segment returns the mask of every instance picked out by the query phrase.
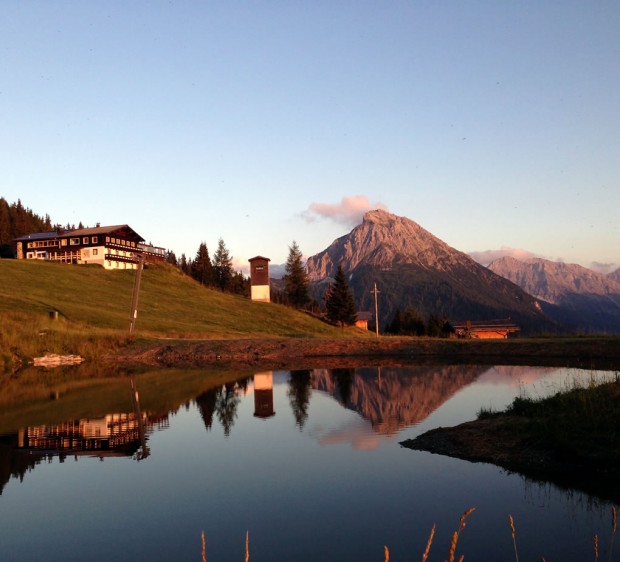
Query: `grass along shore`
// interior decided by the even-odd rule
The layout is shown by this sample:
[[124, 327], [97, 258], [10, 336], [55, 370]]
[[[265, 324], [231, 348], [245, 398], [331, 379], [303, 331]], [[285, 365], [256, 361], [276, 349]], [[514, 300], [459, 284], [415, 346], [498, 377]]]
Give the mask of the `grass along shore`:
[[550, 480], [619, 502], [620, 495], [620, 373], [615, 372], [606, 383], [581, 385], [575, 382], [568, 388], [546, 398], [517, 397], [504, 412], [481, 410], [477, 419], [451, 428], [436, 428], [401, 444], [406, 447], [454, 457], [475, 462], [488, 462], [536, 479]]

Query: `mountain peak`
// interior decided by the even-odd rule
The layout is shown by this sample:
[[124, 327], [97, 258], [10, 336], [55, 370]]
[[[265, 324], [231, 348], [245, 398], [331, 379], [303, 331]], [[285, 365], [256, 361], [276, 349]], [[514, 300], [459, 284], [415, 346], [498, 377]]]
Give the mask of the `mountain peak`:
[[395, 215], [380, 209], [365, 212], [362, 223], [357, 226], [348, 234], [336, 240], [324, 251], [309, 258], [307, 262], [307, 269], [310, 280], [317, 281], [334, 275], [338, 265], [342, 265], [345, 271], [352, 272], [361, 264], [387, 269], [399, 264], [415, 264], [425, 267], [437, 267], [441, 262], [453, 261], [458, 254], [458, 259], [471, 259], [453, 249], [416, 223], [408, 218]]
[[369, 223], [387, 225], [391, 222], [393, 222], [401, 218], [384, 210], [380, 209], [376, 209], [374, 210], [368, 211], [364, 214], [362, 223]]

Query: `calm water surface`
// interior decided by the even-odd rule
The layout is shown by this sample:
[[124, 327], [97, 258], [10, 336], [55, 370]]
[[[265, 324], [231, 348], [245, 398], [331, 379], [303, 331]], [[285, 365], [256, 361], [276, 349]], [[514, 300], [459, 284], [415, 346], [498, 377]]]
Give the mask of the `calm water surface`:
[[[393, 562], [420, 559], [433, 524], [437, 529], [429, 560], [446, 560], [452, 533], [465, 509], [476, 507], [459, 539], [457, 557], [465, 553], [465, 560], [515, 560], [508, 516], [514, 516], [520, 560], [594, 560], [592, 536], [600, 536], [599, 559], [608, 559], [611, 530], [610, 502], [552, 485], [535, 483], [488, 464], [467, 462], [400, 447], [399, 442], [435, 427], [452, 425], [475, 418], [480, 407], [502, 409], [517, 395], [545, 396], [579, 380], [610, 377], [610, 373], [539, 367], [415, 366], [241, 374], [237, 381], [201, 392], [168, 411], [153, 411], [133, 400], [128, 378], [126, 382], [126, 409], [95, 418], [74, 418], [63, 423], [21, 427], [0, 439], [0, 561], [107, 560], [123, 561], [200, 560], [202, 530], [206, 534], [208, 562], [243, 561], [247, 530], [252, 561], [382, 561], [386, 544]], [[140, 399], [141, 377], [134, 378]]]

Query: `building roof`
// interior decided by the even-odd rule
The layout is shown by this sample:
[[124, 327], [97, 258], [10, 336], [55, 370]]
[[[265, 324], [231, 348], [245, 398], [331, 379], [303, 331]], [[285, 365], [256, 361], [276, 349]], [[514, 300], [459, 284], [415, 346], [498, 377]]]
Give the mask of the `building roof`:
[[494, 331], [499, 329], [506, 330], [511, 330], [515, 331], [519, 329], [518, 325], [513, 322], [509, 319], [505, 319], [501, 320], [484, 320], [450, 321], [449, 324], [456, 330]]
[[126, 224], [121, 225], [105, 226], [98, 226], [91, 228], [85, 228], [70, 230], [63, 229], [59, 231], [55, 230], [47, 232], [31, 233], [15, 239], [15, 241], [38, 240], [42, 240], [52, 238], [60, 238], [77, 237], [109, 234], [120, 230], [124, 230], [126, 234], [134, 238], [139, 241], [145, 241], [142, 237]]
[[13, 239], [16, 241], [39, 240], [42, 240], [52, 238], [58, 235], [57, 231], [53, 230], [55, 231], [32, 233]]
[[121, 225], [105, 226], [99, 226], [91, 228], [85, 228], [73, 230], [65, 230], [59, 234], [59, 237], [85, 236], [99, 235], [103, 235], [122, 230], [126, 231], [127, 234], [132, 235], [141, 241], [145, 241], [142, 237], [130, 227], [126, 223]]
[[251, 262], [257, 260], [262, 260], [271, 261], [270, 259], [259, 255], [252, 258], [249, 258], [248, 261]]
[[363, 311], [361, 312], [357, 312], [356, 315], [356, 321], [367, 321], [371, 320], [373, 316], [373, 312], [367, 312]]

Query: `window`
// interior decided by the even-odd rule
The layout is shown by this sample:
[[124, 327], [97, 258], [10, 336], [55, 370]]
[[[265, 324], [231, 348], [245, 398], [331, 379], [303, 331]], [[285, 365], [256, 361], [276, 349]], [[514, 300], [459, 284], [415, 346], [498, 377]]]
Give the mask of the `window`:
[[98, 255], [98, 249], [96, 248], [92, 250], [93, 254], [94, 255]]
[[79, 245], [80, 239], [78, 238], [70, 238], [70, 245]]
[[83, 244], [88, 244], [89, 242], [89, 238], [87, 237], [83, 237]]
[[34, 243], [32, 242], [28, 242], [27, 246], [28, 248], [32, 248], [34, 247]]
[[98, 243], [98, 238], [97, 236], [93, 236], [91, 239], [92, 243], [94, 244]]
[[107, 236], [105, 238], [106, 243], [109, 243], [110, 242], [110, 238], [111, 237]]
[[67, 245], [67, 241], [66, 239], [62, 239], [61, 242], [61, 246], [65, 246]]

